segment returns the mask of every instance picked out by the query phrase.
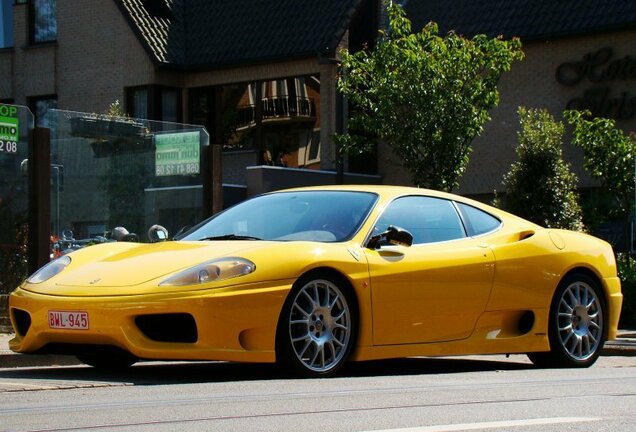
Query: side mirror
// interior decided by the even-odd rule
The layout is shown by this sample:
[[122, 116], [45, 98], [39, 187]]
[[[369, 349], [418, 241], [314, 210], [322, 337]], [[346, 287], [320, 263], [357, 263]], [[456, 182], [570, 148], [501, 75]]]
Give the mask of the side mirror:
[[410, 247], [413, 243], [413, 237], [411, 233], [402, 228], [390, 225], [385, 232], [384, 232], [372, 237], [368, 244], [368, 248], [377, 249], [383, 245], [387, 244], [401, 246]]
[[152, 243], [166, 241], [168, 240], [168, 233], [167, 229], [160, 225], [154, 225], [149, 228], [148, 235], [149, 241]]

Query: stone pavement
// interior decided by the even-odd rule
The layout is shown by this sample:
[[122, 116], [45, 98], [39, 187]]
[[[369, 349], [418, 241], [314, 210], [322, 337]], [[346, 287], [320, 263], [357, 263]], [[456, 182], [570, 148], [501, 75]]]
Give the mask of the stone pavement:
[[[32, 367], [45, 366], [68, 365], [76, 365], [81, 363], [73, 356], [53, 355], [36, 355], [16, 354], [9, 350], [8, 345], [9, 340], [13, 338], [13, 334], [4, 333], [0, 333], [0, 368]], [[618, 340], [607, 342], [604, 349], [603, 355], [610, 356], [636, 356], [636, 330], [624, 330], [619, 331]]]

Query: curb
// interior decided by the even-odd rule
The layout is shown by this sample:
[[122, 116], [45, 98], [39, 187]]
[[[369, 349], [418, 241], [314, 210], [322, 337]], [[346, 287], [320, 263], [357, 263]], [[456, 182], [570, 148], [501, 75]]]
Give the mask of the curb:
[[0, 368], [29, 368], [38, 367], [61, 366], [78, 365], [82, 364], [78, 359], [73, 356], [55, 355], [44, 355], [22, 354], [0, 352]]
[[601, 355], [606, 356], [617, 356], [632, 357], [636, 356], [636, 340], [614, 340], [606, 343], [602, 352]]

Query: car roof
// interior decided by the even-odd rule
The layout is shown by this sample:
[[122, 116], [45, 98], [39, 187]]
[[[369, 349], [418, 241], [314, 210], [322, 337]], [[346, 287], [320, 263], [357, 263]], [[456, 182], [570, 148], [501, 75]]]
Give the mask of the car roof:
[[529, 221], [495, 207], [473, 199], [454, 194], [431, 189], [404, 186], [382, 185], [345, 184], [343, 185], [328, 185], [301, 187], [276, 191], [271, 193], [298, 191], [339, 191], [366, 192], [378, 194], [385, 203], [401, 196], [416, 195], [428, 196], [452, 200], [476, 207], [497, 217], [503, 220], [514, 220], [538, 228], [539, 226]]

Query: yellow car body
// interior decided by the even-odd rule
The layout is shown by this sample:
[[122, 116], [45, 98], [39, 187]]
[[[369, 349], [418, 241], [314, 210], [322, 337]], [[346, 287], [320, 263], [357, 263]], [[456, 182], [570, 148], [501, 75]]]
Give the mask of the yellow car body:
[[[203, 241], [182, 240], [147, 244], [118, 242], [91, 246], [69, 254], [70, 264], [46, 281], [26, 281], [10, 295], [10, 315], [16, 334], [9, 347], [18, 353], [61, 352], [72, 354], [91, 347], [114, 347], [139, 359], [218, 360], [249, 362], [274, 362], [282, 356], [278, 338], [287, 332], [282, 315], [294, 287], [313, 273], [337, 282], [341, 291], [352, 291], [348, 308], [351, 338], [355, 345], [343, 360], [357, 361], [413, 356], [550, 352], [555, 342], [549, 336], [551, 305], [561, 283], [571, 274], [585, 275], [588, 285], [598, 285], [598, 301], [602, 308], [602, 340], [615, 339], [622, 301], [622, 296], [612, 248], [605, 242], [585, 234], [560, 230], [546, 229], [495, 208], [458, 196], [424, 189], [378, 186], [342, 186], [294, 189], [270, 195], [328, 191], [372, 194], [374, 202], [351, 236], [342, 241], [272, 240], [259, 241], [235, 239]], [[369, 245], [385, 212], [398, 198], [427, 196], [483, 211], [501, 222], [495, 229], [482, 235], [410, 245], [393, 244]], [[205, 261], [227, 258], [244, 260], [252, 266], [236, 277], [193, 284], [164, 284], [166, 280]], [[305, 372], [326, 376], [341, 366], [339, 358], [335, 368], [310, 367]], [[328, 320], [314, 321], [322, 329]]]

